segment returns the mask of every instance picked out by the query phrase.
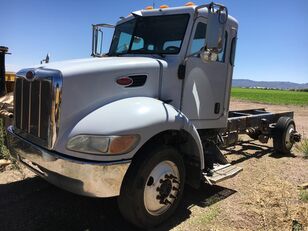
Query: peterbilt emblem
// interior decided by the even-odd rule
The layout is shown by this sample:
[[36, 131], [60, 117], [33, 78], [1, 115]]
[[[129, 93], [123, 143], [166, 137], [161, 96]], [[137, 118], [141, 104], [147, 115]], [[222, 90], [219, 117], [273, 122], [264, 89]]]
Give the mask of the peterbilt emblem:
[[121, 77], [116, 80], [117, 84], [127, 87], [133, 84], [133, 79], [129, 77]]
[[31, 81], [34, 80], [35, 76], [35, 72], [33, 71], [29, 71], [25, 74], [27, 75], [25, 76], [27, 80]]

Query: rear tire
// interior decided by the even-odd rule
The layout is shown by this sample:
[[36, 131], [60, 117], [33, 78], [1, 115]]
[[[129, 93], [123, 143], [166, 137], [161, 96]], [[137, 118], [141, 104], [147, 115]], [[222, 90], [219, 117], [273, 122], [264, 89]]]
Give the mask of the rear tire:
[[121, 212], [125, 219], [137, 226], [143, 228], [150, 228], [162, 223], [173, 214], [179, 203], [182, 197], [184, 187], [185, 175], [185, 168], [182, 156], [180, 154], [176, 149], [170, 146], [159, 147], [154, 149], [143, 150], [132, 163], [126, 175], [122, 184], [120, 195], [118, 198], [118, 204]]
[[278, 153], [285, 154], [289, 154], [292, 148], [294, 143], [290, 140], [290, 136], [296, 129], [294, 120], [289, 117], [280, 117], [273, 131], [273, 142], [274, 150]]

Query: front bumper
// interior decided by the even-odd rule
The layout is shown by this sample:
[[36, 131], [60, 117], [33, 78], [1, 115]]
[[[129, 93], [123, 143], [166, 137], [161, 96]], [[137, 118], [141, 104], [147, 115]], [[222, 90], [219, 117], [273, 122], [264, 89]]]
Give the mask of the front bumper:
[[23, 164], [28, 168], [49, 182], [59, 187], [77, 194], [93, 197], [109, 197], [118, 196], [120, 193], [121, 185], [126, 172], [130, 164], [130, 161], [125, 161], [108, 163], [104, 162], [95, 162], [78, 160], [67, 157], [51, 152], [29, 142], [15, 134], [12, 125], [8, 129], [8, 145], [12, 156]]

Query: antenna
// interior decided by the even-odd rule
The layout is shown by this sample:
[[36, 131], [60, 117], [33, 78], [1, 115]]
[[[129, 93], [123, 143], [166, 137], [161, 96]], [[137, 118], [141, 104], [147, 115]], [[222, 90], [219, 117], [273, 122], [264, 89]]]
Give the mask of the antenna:
[[41, 60], [40, 64], [44, 64], [45, 62], [45, 64], [49, 63], [50, 59], [50, 53], [47, 53], [46, 58], [42, 60]]

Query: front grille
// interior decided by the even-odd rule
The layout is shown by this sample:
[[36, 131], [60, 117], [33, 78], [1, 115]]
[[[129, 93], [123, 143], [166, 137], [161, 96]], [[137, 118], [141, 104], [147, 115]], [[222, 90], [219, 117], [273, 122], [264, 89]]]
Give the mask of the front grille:
[[58, 116], [59, 108], [60, 99], [56, 99], [56, 96], [59, 96], [60, 86], [59, 82], [55, 81], [58, 78], [47, 76], [41, 77], [39, 76], [33, 80], [29, 80], [22, 76], [17, 76], [15, 86], [15, 100], [14, 104], [15, 106], [15, 129], [17, 133], [26, 139], [45, 147], [51, 149], [54, 141], [55, 141], [54, 136], [57, 131], [57, 124]]

